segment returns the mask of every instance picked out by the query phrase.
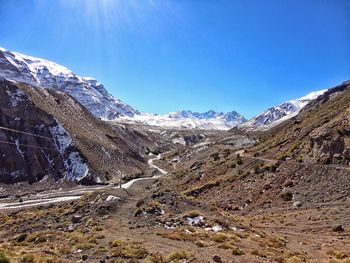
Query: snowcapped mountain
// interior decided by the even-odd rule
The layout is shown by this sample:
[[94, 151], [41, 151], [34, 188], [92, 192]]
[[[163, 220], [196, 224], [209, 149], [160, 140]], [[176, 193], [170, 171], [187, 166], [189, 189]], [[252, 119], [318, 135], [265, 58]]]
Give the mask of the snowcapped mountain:
[[111, 120], [121, 116], [127, 116], [131, 117], [140, 113], [130, 106], [115, 98], [107, 92], [103, 85], [93, 78], [78, 76], [67, 68], [47, 60], [33, 57], [14, 52], [9, 51], [0, 47], [0, 78], [23, 82], [49, 89], [57, 89], [65, 92], [72, 96], [76, 99], [97, 117], [102, 119]]
[[269, 127], [273, 126], [290, 118], [298, 114], [300, 110], [304, 107], [310, 102], [314, 100], [321, 95], [327, 91], [327, 89], [319, 91], [313, 92], [303, 97], [285, 102], [277, 106], [270, 108], [262, 113], [256, 116], [247, 122], [240, 126], [243, 127], [249, 127], [253, 126], [262, 127]]
[[211, 110], [203, 113], [193, 112], [189, 110], [182, 110], [174, 112], [168, 114], [162, 115], [144, 113], [130, 117], [123, 117], [119, 120], [123, 122], [135, 123], [139, 123], [148, 125], [153, 126], [159, 126], [169, 128], [192, 129], [220, 130], [227, 130], [245, 122], [246, 120], [244, 117], [235, 111], [224, 113]]
[[15, 52], [12, 52], [0, 47], [0, 78], [31, 84], [31, 85], [48, 89], [56, 89], [67, 93], [76, 99], [92, 113], [97, 117], [106, 120], [115, 120], [123, 122], [139, 123], [154, 126], [161, 126], [171, 128], [198, 129], [215, 129], [226, 130], [239, 125], [242, 127], [268, 127], [276, 124], [296, 115], [304, 106], [325, 92], [325, 90], [311, 93], [299, 99], [291, 100], [269, 109], [247, 122], [243, 116], [234, 111], [226, 113], [211, 110], [203, 113], [193, 112], [189, 110], [182, 110], [163, 115], [141, 113], [135, 109], [110, 95], [101, 83], [95, 79], [88, 77], [80, 77], [65, 67], [44, 59], [32, 57]]

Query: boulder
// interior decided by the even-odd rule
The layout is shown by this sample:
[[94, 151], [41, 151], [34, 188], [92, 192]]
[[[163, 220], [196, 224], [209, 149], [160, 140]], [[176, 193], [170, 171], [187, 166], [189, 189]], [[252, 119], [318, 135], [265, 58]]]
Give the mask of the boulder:
[[214, 254], [212, 258], [214, 262], [218, 263], [222, 263], [223, 262], [220, 256], [216, 254], [215, 255]]

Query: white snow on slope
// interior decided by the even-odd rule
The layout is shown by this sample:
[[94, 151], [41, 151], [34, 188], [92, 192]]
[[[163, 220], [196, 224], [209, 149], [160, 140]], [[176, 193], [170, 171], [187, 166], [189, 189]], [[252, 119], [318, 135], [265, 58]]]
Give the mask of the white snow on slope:
[[120, 116], [131, 116], [140, 113], [130, 106], [115, 98], [107, 92], [103, 85], [93, 78], [87, 77], [82, 77], [78, 76], [70, 70], [65, 67], [45, 59], [37, 58], [25, 55], [16, 52], [12, 52], [0, 47], [0, 77], [21, 82], [23, 82], [49, 89], [55, 89], [63, 91], [71, 95], [76, 99], [97, 117], [108, 120], [114, 119]]
[[267, 129], [272, 127], [280, 123], [297, 115], [300, 111], [303, 108], [309, 103], [327, 91], [327, 89], [319, 91], [313, 92], [303, 97], [285, 102], [277, 106], [271, 108], [258, 115], [247, 122], [239, 126], [245, 128], [250, 128]]
[[19, 89], [18, 89], [14, 92], [9, 91], [11, 90], [6, 89], [6, 92], [10, 99], [11, 104], [14, 108], [15, 107], [19, 104], [17, 103], [24, 101], [23, 96], [24, 98], [24, 93]]
[[61, 124], [56, 125], [56, 126], [49, 128], [52, 135], [55, 140], [57, 147], [61, 154], [63, 155], [65, 151], [72, 142], [72, 140], [70, 136], [66, 130], [65, 130]]
[[72, 138], [60, 123], [55, 126], [50, 128], [50, 131], [56, 143], [58, 149], [64, 159], [64, 166], [66, 174], [66, 178], [70, 180], [74, 180], [78, 181], [82, 179], [88, 175], [89, 169], [87, 164], [80, 155], [78, 151], [73, 151], [68, 154], [66, 151], [69, 146], [73, 144]]
[[66, 176], [67, 179], [71, 180], [75, 180], [79, 181], [88, 175], [89, 170], [88, 166], [83, 160], [78, 152], [71, 152], [68, 157], [64, 162], [66, 171], [67, 171]]
[[123, 117], [119, 120], [122, 122], [139, 123], [148, 125], [153, 126], [157, 126], [169, 128], [190, 129], [219, 130], [227, 130], [240, 124], [246, 121], [243, 116], [236, 112], [235, 111], [227, 113], [218, 112], [212, 111], [213, 110], [204, 113], [200, 113], [194, 112], [187, 110], [179, 110], [181, 111], [173, 112], [168, 114], [162, 115], [144, 113], [130, 117]]

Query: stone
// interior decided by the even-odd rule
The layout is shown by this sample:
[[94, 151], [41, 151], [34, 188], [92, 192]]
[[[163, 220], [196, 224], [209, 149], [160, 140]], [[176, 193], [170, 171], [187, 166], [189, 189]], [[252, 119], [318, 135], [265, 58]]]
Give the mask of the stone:
[[303, 204], [299, 201], [297, 201], [293, 203], [293, 207], [301, 207], [302, 205]]
[[27, 236], [27, 235], [28, 234], [25, 233], [21, 234], [15, 237], [16, 241], [18, 242], [22, 242], [26, 240]]
[[82, 215], [73, 215], [71, 220], [72, 222], [72, 223], [76, 224], [80, 222], [82, 218]]
[[67, 229], [68, 232], [73, 232], [75, 230], [73, 225], [69, 225]]
[[223, 262], [220, 256], [216, 254], [212, 256], [214, 257], [212, 258], [214, 262], [218, 263], [222, 263]]
[[268, 190], [272, 188], [271, 184], [270, 183], [266, 183], [263, 187], [264, 190]]
[[344, 232], [345, 230], [342, 225], [338, 225], [334, 227], [333, 226], [333, 231], [336, 232]]

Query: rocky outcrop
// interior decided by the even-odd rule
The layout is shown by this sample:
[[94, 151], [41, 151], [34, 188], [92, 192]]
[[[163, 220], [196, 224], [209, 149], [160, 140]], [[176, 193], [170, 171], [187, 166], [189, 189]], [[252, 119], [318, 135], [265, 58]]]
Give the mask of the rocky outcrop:
[[333, 123], [333, 125], [325, 125], [317, 129], [310, 133], [309, 138], [309, 145], [312, 156], [318, 160], [323, 163], [339, 163], [348, 164], [350, 159], [349, 157], [350, 147], [350, 116], [342, 120], [341, 123]]

